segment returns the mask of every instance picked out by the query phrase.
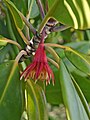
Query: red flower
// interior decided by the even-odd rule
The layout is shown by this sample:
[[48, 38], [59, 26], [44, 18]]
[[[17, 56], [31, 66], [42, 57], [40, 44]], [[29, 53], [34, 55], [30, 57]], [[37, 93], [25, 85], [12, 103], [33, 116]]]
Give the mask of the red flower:
[[44, 48], [44, 44], [42, 43], [40, 43], [37, 50], [36, 51], [33, 61], [23, 72], [21, 76], [22, 79], [22, 77], [26, 78], [30, 78], [36, 81], [38, 80], [42, 80], [42, 81], [46, 80], [46, 86], [49, 82], [50, 84], [50, 80], [52, 77], [52, 82], [54, 85], [54, 75], [51, 69], [48, 64], [46, 54]]

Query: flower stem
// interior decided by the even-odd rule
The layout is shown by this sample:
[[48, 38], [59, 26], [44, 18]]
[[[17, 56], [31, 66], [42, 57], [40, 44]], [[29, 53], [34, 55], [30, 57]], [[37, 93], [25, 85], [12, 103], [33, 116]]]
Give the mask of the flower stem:
[[45, 45], [46, 50], [50, 53], [52, 54], [58, 64], [60, 62], [60, 58], [59, 57], [53, 48], [50, 47]]
[[44, 43], [45, 37], [45, 27], [42, 31], [41, 40], [42, 43]]
[[48, 57], [47, 56], [47, 60], [50, 62], [59, 69], [59, 65], [52, 59]]
[[20, 59], [23, 55], [27, 55], [27, 52], [23, 50], [21, 50], [17, 56], [16, 55], [15, 61], [17, 61], [17, 63], [18, 63]]
[[34, 35], [36, 35], [36, 31], [37, 32], [35, 28], [34, 28], [30, 22], [29, 23], [27, 19], [20, 11], [19, 13], [21, 17], [25, 23], [29, 28], [33, 34]]
[[45, 13], [42, 5], [41, 0], [36, 0], [38, 6], [40, 11], [41, 16], [42, 20], [45, 16]]
[[69, 49], [70, 47], [57, 44], [47, 43], [45, 43], [45, 48], [47, 46], [51, 47], [55, 47], [63, 49]]

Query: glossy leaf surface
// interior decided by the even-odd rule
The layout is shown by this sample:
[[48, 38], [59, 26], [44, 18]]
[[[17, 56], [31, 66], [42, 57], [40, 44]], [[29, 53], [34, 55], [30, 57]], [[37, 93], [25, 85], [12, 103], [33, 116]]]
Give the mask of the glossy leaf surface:
[[70, 76], [65, 66], [62, 61], [61, 62], [60, 67], [61, 65], [60, 70], [60, 80], [62, 92], [64, 104], [65, 104], [67, 116], [68, 120], [77, 120], [75, 119], [80, 120], [89, 120], [89, 119], [86, 112], [80, 99], [74, 86]]
[[28, 2], [28, 6], [29, 16], [30, 18], [34, 18], [39, 15], [39, 10], [35, 0], [29, 0]]
[[17, 27], [18, 26], [21, 30], [23, 27], [23, 22], [19, 14], [19, 12], [15, 5], [9, 0], [4, 0], [5, 2], [5, 3], [10, 11], [13, 17], [14, 21]]
[[87, 101], [88, 101], [89, 104], [90, 100], [90, 81], [89, 77], [85, 77], [73, 72], [72, 74], [75, 79], [75, 80], [81, 89], [85, 96]]
[[20, 120], [23, 108], [22, 103], [21, 84], [19, 78], [20, 77], [19, 74], [18, 64], [16, 62], [12, 61], [11, 62], [7, 62], [0, 65], [0, 119], [3, 120]]
[[46, 106], [46, 102], [44, 93], [41, 87], [34, 83], [33, 81], [29, 80], [28, 80], [26, 89], [27, 91], [27, 111], [29, 120], [48, 120], [48, 116]]
[[90, 75], [90, 56], [84, 54], [71, 49], [67, 49], [66, 51], [65, 49], [65, 54], [68, 59], [79, 69], [85, 73], [89, 75]]
[[63, 24], [67, 25], [68, 26], [74, 27], [76, 29], [83, 29], [90, 28], [90, 21], [89, 23], [90, 15], [89, 17], [90, 9], [90, 1], [88, 0], [89, 1], [83, 0], [48, 0], [49, 6], [49, 11], [46, 16], [44, 22], [51, 17], [55, 18], [56, 19]]
[[84, 95], [79, 86], [73, 77], [71, 76], [73, 83], [75, 87], [80, 98], [84, 107], [89, 119], [90, 119], [90, 109], [88, 104], [86, 100]]
[[6, 42], [4, 37], [0, 35], [0, 46], [6, 46], [7, 44], [7, 40]]
[[63, 103], [62, 98], [61, 92], [61, 88], [59, 80], [59, 74], [58, 70], [54, 68], [55, 81], [55, 85], [53, 87], [52, 82], [50, 85], [46, 86], [46, 94], [47, 102], [54, 105], [60, 105], [58, 104]]

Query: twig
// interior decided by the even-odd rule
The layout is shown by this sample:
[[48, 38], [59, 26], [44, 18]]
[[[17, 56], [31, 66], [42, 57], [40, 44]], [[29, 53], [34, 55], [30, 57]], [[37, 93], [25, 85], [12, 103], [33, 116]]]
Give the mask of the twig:
[[18, 63], [20, 59], [23, 55], [27, 55], [27, 52], [23, 50], [21, 50], [17, 56], [16, 55], [15, 61], [17, 61], [17, 63]]
[[41, 16], [42, 20], [43, 18], [44, 20], [45, 14], [41, 1], [42, 0], [36, 0], [37, 4], [38, 5]]
[[34, 28], [30, 22], [28, 22], [26, 17], [20, 12], [19, 13], [21, 17], [25, 23], [29, 28], [33, 34], [34, 35], [36, 35], [36, 31], [37, 32], [35, 28]]
[[45, 9], [46, 7], [46, 12], [48, 12], [49, 8], [48, 4], [48, 0], [46, 0]]

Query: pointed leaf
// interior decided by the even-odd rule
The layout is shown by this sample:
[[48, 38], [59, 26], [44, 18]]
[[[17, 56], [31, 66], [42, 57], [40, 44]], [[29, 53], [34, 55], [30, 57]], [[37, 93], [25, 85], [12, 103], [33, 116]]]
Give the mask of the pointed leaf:
[[1, 40], [0, 38], [0, 46], [6, 46], [7, 45], [7, 41]]
[[76, 82], [74, 78], [71, 76], [75, 87], [80, 98], [86, 111], [89, 118], [90, 120], [90, 111], [89, 106], [84, 96], [84, 95], [81, 90], [79, 86]]
[[18, 10], [13, 3], [9, 0], [4, 0], [4, 1], [11, 13], [13, 17], [14, 21], [16, 25], [17, 26], [21, 29], [23, 29], [23, 22], [19, 14], [19, 11]]
[[77, 93], [72, 81], [70, 76], [63, 62], [61, 60], [60, 69], [60, 80], [62, 92], [64, 104], [65, 104], [67, 116], [68, 120], [89, 120], [89, 119], [86, 112], [80, 99]]
[[33, 81], [29, 80], [28, 79], [27, 83], [28, 81], [27, 86], [26, 88], [28, 97], [27, 100], [27, 111], [29, 119], [30, 120], [48, 120], [48, 117], [46, 107], [46, 102], [44, 93], [41, 87], [34, 83]]
[[85, 0], [48, 0], [49, 6], [49, 11], [46, 16], [43, 22], [46, 23], [47, 19], [50, 19], [48, 18], [52, 17], [56, 19], [63, 24], [67, 25], [68, 26], [74, 27], [76, 29], [83, 29], [90, 28], [90, 20], [89, 22], [90, 16], [89, 17], [90, 11], [90, 2]]
[[89, 77], [85, 77], [82, 75], [83, 76], [76, 74], [78, 73], [73, 72], [72, 75], [77, 83], [81, 89], [83, 93], [84, 94], [86, 99], [87, 99], [88, 103], [90, 102], [90, 78]]
[[59, 74], [58, 70], [54, 68], [53, 71], [54, 71], [55, 79], [55, 85], [54, 86], [51, 84], [47, 86], [46, 87], [46, 94], [47, 102], [54, 105], [58, 105], [62, 103], [63, 103], [62, 98], [61, 92], [61, 88], [59, 80]]
[[34, 18], [39, 15], [39, 10], [35, 0], [31, 0], [28, 2], [28, 6], [29, 16], [30, 18]]
[[84, 54], [76, 51], [70, 48], [71, 49], [66, 49], [65, 52], [66, 57], [70, 60], [73, 64], [74, 65], [80, 70], [89, 75], [90, 75], [90, 56]]
[[90, 77], [88, 76], [86, 76], [88, 75], [84, 73], [78, 69], [66, 58], [64, 58], [64, 62], [67, 68], [72, 75], [79, 86], [83, 93], [88, 103], [90, 102]]
[[3, 120], [20, 120], [23, 108], [22, 103], [21, 85], [19, 78], [20, 77], [19, 74], [18, 64], [17, 63], [13, 61], [9, 61], [9, 62], [1, 64], [0, 67], [0, 119]]
[[0, 35], [0, 46], [6, 46], [7, 44], [7, 40], [6, 42], [4, 37]]

